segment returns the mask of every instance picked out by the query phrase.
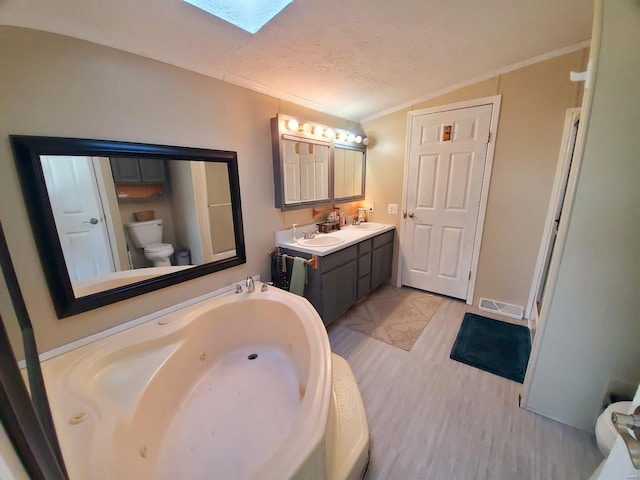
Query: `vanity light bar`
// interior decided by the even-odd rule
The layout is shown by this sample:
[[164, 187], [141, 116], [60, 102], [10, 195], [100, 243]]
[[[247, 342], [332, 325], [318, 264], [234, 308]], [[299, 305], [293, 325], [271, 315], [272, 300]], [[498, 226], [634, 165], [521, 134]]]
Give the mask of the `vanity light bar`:
[[360, 135], [356, 135], [349, 131], [333, 129], [329, 127], [325, 127], [320, 125], [308, 123], [306, 122], [301, 125], [296, 119], [291, 118], [284, 121], [284, 125], [287, 130], [294, 132], [301, 132], [319, 137], [323, 137], [346, 143], [352, 143], [368, 145], [370, 140], [366, 137]]

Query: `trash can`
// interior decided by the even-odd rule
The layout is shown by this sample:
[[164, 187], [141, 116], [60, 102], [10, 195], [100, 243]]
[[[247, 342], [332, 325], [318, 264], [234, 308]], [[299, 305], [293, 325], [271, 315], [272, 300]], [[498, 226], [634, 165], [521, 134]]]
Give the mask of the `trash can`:
[[176, 250], [175, 254], [176, 258], [176, 265], [181, 266], [190, 265], [190, 252], [188, 249], [184, 248], [179, 248], [181, 249]]

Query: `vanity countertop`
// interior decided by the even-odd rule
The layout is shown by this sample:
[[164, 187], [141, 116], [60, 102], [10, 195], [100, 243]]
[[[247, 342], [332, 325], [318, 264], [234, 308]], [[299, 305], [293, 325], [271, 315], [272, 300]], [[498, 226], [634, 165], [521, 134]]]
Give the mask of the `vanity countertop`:
[[380, 228], [370, 228], [352, 225], [343, 227], [339, 230], [335, 230], [329, 233], [320, 233], [315, 237], [321, 242], [325, 239], [329, 240], [333, 237], [342, 240], [340, 243], [325, 246], [313, 245], [305, 245], [304, 232], [316, 231], [316, 224], [298, 227], [296, 233], [299, 238], [299, 242], [294, 242], [292, 238], [292, 229], [283, 230], [276, 232], [276, 246], [310, 254], [314, 254], [320, 256], [325, 256], [338, 251], [367, 239], [395, 229], [395, 225], [378, 224]]

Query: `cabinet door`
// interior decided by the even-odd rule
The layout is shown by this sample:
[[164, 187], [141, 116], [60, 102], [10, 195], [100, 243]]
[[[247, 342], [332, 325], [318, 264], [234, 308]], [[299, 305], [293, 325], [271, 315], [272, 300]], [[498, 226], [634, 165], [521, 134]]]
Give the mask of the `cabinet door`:
[[392, 263], [393, 247], [393, 243], [389, 243], [373, 250], [372, 258], [371, 279], [371, 289], [373, 290], [389, 280], [391, 277]]
[[162, 183], [166, 181], [165, 168], [165, 161], [160, 159], [139, 159], [139, 164], [141, 180], [142, 182], [153, 183]]
[[115, 183], [141, 183], [141, 179], [138, 158], [119, 157], [110, 157], [110, 162], [113, 178]]
[[356, 301], [357, 272], [356, 261], [352, 260], [341, 266], [323, 274], [321, 279], [322, 287], [322, 317], [325, 324], [328, 325], [349, 309]]

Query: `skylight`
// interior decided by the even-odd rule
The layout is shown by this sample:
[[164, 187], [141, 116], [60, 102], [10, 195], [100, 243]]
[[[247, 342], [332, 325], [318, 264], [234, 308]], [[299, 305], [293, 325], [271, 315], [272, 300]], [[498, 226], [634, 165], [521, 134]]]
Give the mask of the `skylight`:
[[193, 5], [238, 27], [252, 34], [254, 34], [273, 18], [288, 5], [294, 0], [183, 0]]

